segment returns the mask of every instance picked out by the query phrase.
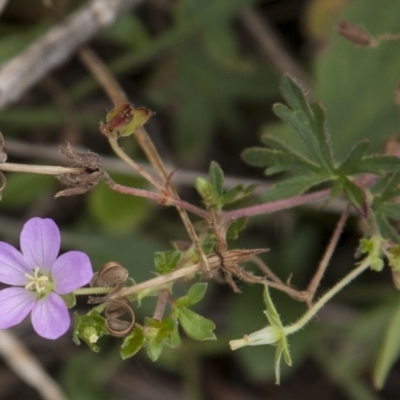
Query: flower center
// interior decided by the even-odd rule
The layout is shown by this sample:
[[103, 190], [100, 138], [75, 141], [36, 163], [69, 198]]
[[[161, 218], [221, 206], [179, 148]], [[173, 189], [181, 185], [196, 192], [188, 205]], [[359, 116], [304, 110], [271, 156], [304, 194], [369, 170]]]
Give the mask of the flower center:
[[27, 278], [27, 283], [25, 286], [25, 290], [35, 291], [40, 294], [45, 292], [50, 280], [49, 277], [41, 273], [39, 267], [35, 267], [32, 274], [25, 273], [25, 277]]

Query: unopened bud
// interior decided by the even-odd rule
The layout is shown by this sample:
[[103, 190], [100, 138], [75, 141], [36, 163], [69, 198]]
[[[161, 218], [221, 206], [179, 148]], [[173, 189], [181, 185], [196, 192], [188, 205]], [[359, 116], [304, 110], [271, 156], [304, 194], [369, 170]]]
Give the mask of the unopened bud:
[[121, 104], [112, 109], [106, 116], [105, 122], [102, 122], [100, 128], [103, 134], [109, 137], [116, 138], [123, 136], [128, 136], [134, 133], [139, 128], [144, 125], [147, 121], [154, 113], [151, 111], [143, 107], [134, 107], [129, 104]]
[[374, 43], [373, 39], [369, 35], [364, 29], [357, 25], [348, 22], [341, 19], [338, 24], [337, 30], [339, 34], [340, 34], [351, 42], [360, 46], [372, 46]]

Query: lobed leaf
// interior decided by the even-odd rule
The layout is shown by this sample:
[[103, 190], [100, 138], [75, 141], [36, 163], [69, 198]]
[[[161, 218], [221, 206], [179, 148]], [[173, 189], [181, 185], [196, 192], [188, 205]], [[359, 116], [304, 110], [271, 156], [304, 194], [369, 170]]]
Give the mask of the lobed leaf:
[[370, 142], [368, 140], [364, 140], [357, 143], [352, 149], [345, 160], [341, 164], [337, 169], [337, 173], [344, 175], [351, 175], [359, 172], [359, 164], [362, 159], [366, 156], [367, 151], [370, 146]]
[[307, 158], [303, 157], [299, 154], [295, 154], [273, 149], [261, 148], [248, 148], [242, 152], [242, 157], [248, 164], [259, 167], [271, 167], [266, 170], [267, 175], [272, 175], [272, 171], [274, 173], [285, 171], [290, 171], [305, 172], [310, 171], [317, 172], [320, 168], [314, 163], [310, 162]]
[[306, 175], [302, 175], [289, 178], [272, 186], [262, 197], [264, 202], [274, 201], [291, 197], [300, 195], [304, 193], [313, 187], [321, 184], [330, 180], [331, 178], [323, 175], [317, 174], [310, 174]]
[[373, 156], [365, 157], [358, 161], [358, 163], [354, 163], [351, 170], [345, 172], [348, 174], [351, 172], [352, 174], [361, 173], [370, 173], [378, 175], [382, 175], [386, 172], [396, 173], [400, 172], [400, 158], [395, 156], [385, 155], [377, 155]]
[[378, 211], [384, 214], [389, 218], [390, 218], [394, 220], [400, 220], [400, 203], [388, 203], [386, 202], [381, 204]]
[[330, 140], [326, 124], [325, 109], [317, 102], [310, 103], [303, 92], [293, 79], [288, 76], [290, 75], [286, 75], [282, 78], [281, 85], [281, 90], [284, 97], [291, 108], [281, 104], [274, 104], [273, 111], [278, 117], [292, 125], [307, 147], [311, 160], [319, 164], [326, 172], [333, 172], [335, 167], [330, 144]]
[[311, 108], [314, 117], [313, 122], [314, 133], [315, 133], [319, 146], [322, 158], [321, 159], [326, 165], [327, 170], [332, 171], [335, 169], [335, 165], [333, 157], [329, 134], [326, 122], [326, 111], [320, 102], [316, 101], [311, 104]]

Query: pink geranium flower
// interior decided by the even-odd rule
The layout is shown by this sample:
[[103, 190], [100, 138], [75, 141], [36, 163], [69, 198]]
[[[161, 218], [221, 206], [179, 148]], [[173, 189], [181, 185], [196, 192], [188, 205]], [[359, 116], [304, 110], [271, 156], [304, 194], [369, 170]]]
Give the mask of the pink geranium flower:
[[18, 324], [31, 312], [31, 319], [34, 330], [41, 336], [48, 339], [56, 339], [65, 333], [71, 324], [68, 309], [61, 295], [68, 294], [85, 285], [92, 279], [93, 272], [90, 260], [86, 254], [78, 251], [70, 251], [58, 257], [61, 242], [59, 229], [52, 219], [31, 218], [23, 227], [20, 237], [20, 252], [10, 245], [4, 242], [0, 242], [0, 282], [15, 286], [0, 291], [0, 329], [5, 329]]

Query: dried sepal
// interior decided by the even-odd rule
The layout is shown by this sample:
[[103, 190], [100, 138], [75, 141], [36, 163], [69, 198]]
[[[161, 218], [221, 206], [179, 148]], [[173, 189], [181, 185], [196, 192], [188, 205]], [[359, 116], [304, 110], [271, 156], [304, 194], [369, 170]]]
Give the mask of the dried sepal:
[[64, 185], [69, 187], [59, 192], [55, 195], [55, 199], [62, 196], [67, 196], [83, 194], [87, 192], [97, 185], [102, 178], [104, 173], [100, 168], [100, 157], [95, 153], [89, 151], [81, 152], [76, 151], [68, 142], [65, 146], [60, 146], [60, 152], [75, 162], [72, 167], [81, 168], [81, 172], [62, 174], [56, 177]]
[[71, 144], [67, 142], [65, 145], [60, 145], [60, 151], [61, 153], [75, 162], [74, 166], [84, 168], [88, 168], [94, 170], [99, 169], [100, 161], [100, 156], [93, 152], [89, 151], [85, 151], [79, 152], [73, 148]]
[[102, 302], [107, 301], [110, 294], [116, 294], [114, 293], [124, 287], [126, 283], [129, 276], [127, 269], [117, 262], [112, 261], [103, 265], [101, 269], [94, 274], [90, 283], [90, 287], [108, 287], [115, 288], [106, 296], [102, 296], [90, 297], [88, 301], [89, 304], [94, 304]]

